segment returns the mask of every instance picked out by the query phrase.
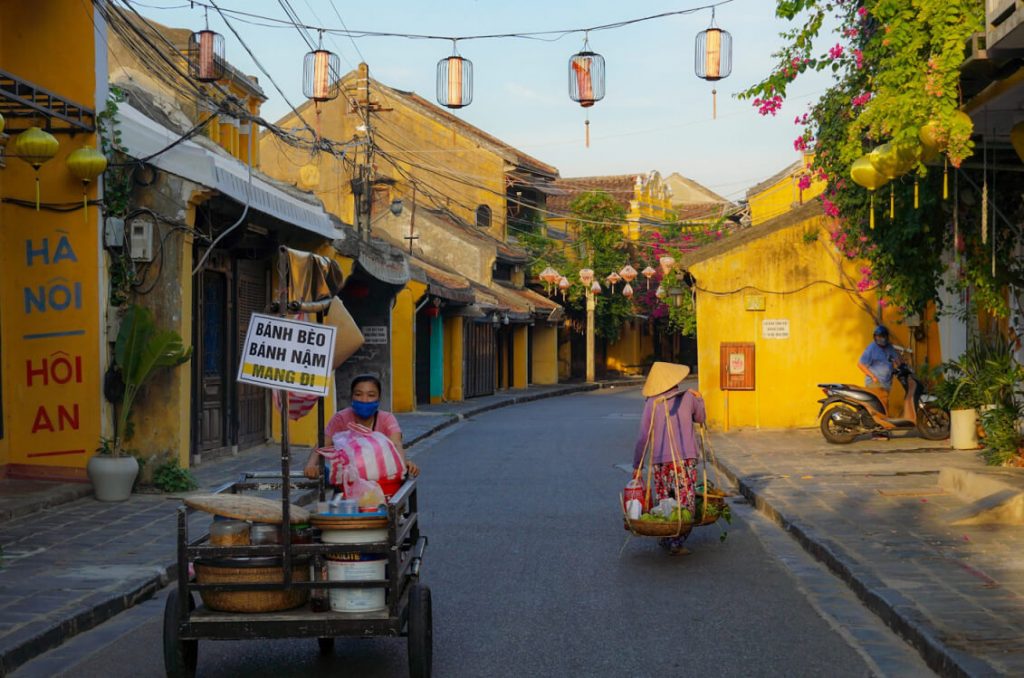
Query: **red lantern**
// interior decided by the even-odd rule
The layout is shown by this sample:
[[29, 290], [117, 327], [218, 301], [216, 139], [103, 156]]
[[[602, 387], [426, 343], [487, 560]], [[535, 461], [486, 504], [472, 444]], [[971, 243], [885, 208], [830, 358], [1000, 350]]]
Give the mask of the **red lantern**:
[[201, 82], [214, 82], [223, 78], [225, 71], [225, 45], [223, 36], [208, 29], [192, 33], [189, 39], [188, 49], [189, 72], [191, 77]]
[[441, 105], [453, 109], [461, 108], [469, 105], [472, 101], [473, 62], [458, 56], [453, 44], [453, 55], [439, 61], [437, 65], [437, 100]]

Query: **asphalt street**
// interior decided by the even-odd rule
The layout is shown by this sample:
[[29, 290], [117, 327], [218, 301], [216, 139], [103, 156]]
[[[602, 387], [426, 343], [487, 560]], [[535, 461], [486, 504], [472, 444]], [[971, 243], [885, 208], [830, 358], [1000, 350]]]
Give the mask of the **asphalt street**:
[[[807, 558], [787, 536], [739, 501], [733, 505], [735, 520], [723, 542], [718, 525], [695, 530], [688, 542], [691, 555], [670, 557], [651, 539], [630, 537], [622, 528], [617, 499], [628, 476], [617, 466], [630, 462], [642, 401], [637, 388], [586, 393], [516, 406], [475, 417], [418, 444], [412, 454], [423, 471], [420, 486], [422, 529], [430, 538], [422, 579], [432, 587], [434, 607], [434, 670], [436, 676], [807, 676], [930, 675], [913, 653], [861, 607], [841, 583]], [[199, 642], [199, 676], [402, 676], [407, 673], [404, 638], [339, 640], [332, 655], [321, 656], [314, 640]], [[136, 677], [162, 675], [160, 595], [22, 667], [15, 676]]]

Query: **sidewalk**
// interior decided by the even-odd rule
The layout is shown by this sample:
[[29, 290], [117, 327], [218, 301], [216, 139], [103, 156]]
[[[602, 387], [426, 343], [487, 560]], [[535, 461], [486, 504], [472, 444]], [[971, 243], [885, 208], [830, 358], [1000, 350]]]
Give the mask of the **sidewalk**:
[[[0, 480], [0, 544], [3, 554], [0, 564], [0, 676], [154, 594], [176, 577], [175, 514], [180, 502], [176, 496], [156, 494], [135, 494], [126, 502], [110, 504], [94, 501], [88, 484], [44, 483], [33, 481]], [[462, 402], [425, 407], [418, 413], [398, 415], [407, 447], [460, 420], [495, 408], [587, 390], [640, 383], [638, 379], [597, 383], [531, 387]], [[193, 468], [202, 492], [236, 479], [243, 471], [274, 471], [280, 469], [279, 445], [269, 444]], [[307, 449], [293, 449], [293, 469], [305, 460]], [[206, 526], [210, 517], [196, 514], [196, 529]]]
[[954, 493], [948, 482], [939, 485], [940, 469], [955, 469], [957, 476], [974, 478], [974, 483], [1000, 489], [1000, 496], [1024, 492], [1024, 470], [986, 468], [973, 452], [950, 450], [947, 441], [931, 442], [912, 437], [835, 446], [825, 443], [817, 431], [745, 431], [711, 434], [719, 469], [738, 485], [742, 494], [792, 535], [805, 548], [851, 587], [868, 607], [920, 652], [929, 665], [941, 675], [1024, 675], [1024, 526], [1002, 524], [955, 526], [950, 523], [985, 503], [971, 506], [972, 497]]

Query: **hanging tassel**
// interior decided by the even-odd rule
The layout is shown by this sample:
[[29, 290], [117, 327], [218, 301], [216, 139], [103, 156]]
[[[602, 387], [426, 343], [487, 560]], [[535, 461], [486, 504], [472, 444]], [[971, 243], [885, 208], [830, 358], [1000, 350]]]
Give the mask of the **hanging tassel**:
[[892, 184], [890, 184], [890, 205], [889, 218], [891, 222], [894, 218], [894, 188]]
[[89, 221], [88, 214], [88, 199], [87, 194], [86, 185], [83, 181], [83, 209], [84, 221], [87, 226]]
[[875, 224], [874, 193], [872, 192], [870, 196], [870, 216], [869, 221], [870, 229], [874, 231]]
[[955, 260], [958, 266], [960, 261], [959, 240], [958, 205], [958, 177], [954, 177], [954, 194], [953, 217], [954, 239], [954, 254]]
[[713, 109], [713, 119], [717, 119], [717, 91], [714, 87], [712, 91]]
[[947, 200], [949, 195], [948, 184], [948, 156], [944, 160], [943, 190], [943, 200]]
[[981, 235], [983, 244], [987, 244], [988, 234], [988, 185], [987, 172], [986, 174], [982, 189], [982, 196]]
[[590, 124], [589, 119], [589, 115], [585, 121], [585, 147], [588, 148], [590, 147], [590, 133], [589, 126]]
[[40, 183], [39, 178], [37, 173], [35, 179], [35, 207], [37, 212], [40, 211]]
[[919, 178], [915, 177], [914, 186], [914, 208], [915, 210], [919, 208], [919, 186], [918, 179]]

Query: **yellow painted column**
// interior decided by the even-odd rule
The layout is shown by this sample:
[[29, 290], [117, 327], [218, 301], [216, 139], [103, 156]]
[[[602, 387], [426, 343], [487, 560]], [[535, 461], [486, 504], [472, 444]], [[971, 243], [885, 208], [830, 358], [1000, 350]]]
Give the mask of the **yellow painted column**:
[[392, 407], [395, 412], [412, 412], [415, 408], [415, 303], [426, 291], [426, 284], [410, 280], [406, 287], [397, 295], [392, 309], [391, 332], [391, 341]]
[[533, 334], [532, 359], [533, 363], [533, 383], [539, 385], [549, 385], [558, 383], [558, 364], [557, 327], [538, 324], [534, 327]]
[[460, 317], [444, 318], [444, 337], [445, 359], [444, 379], [445, 399], [451, 402], [464, 400], [463, 381], [464, 339], [464, 319]]
[[527, 387], [528, 383], [528, 367], [527, 363], [528, 355], [528, 333], [529, 329], [527, 325], [516, 325], [513, 329], [513, 365], [512, 388], [522, 389]]

